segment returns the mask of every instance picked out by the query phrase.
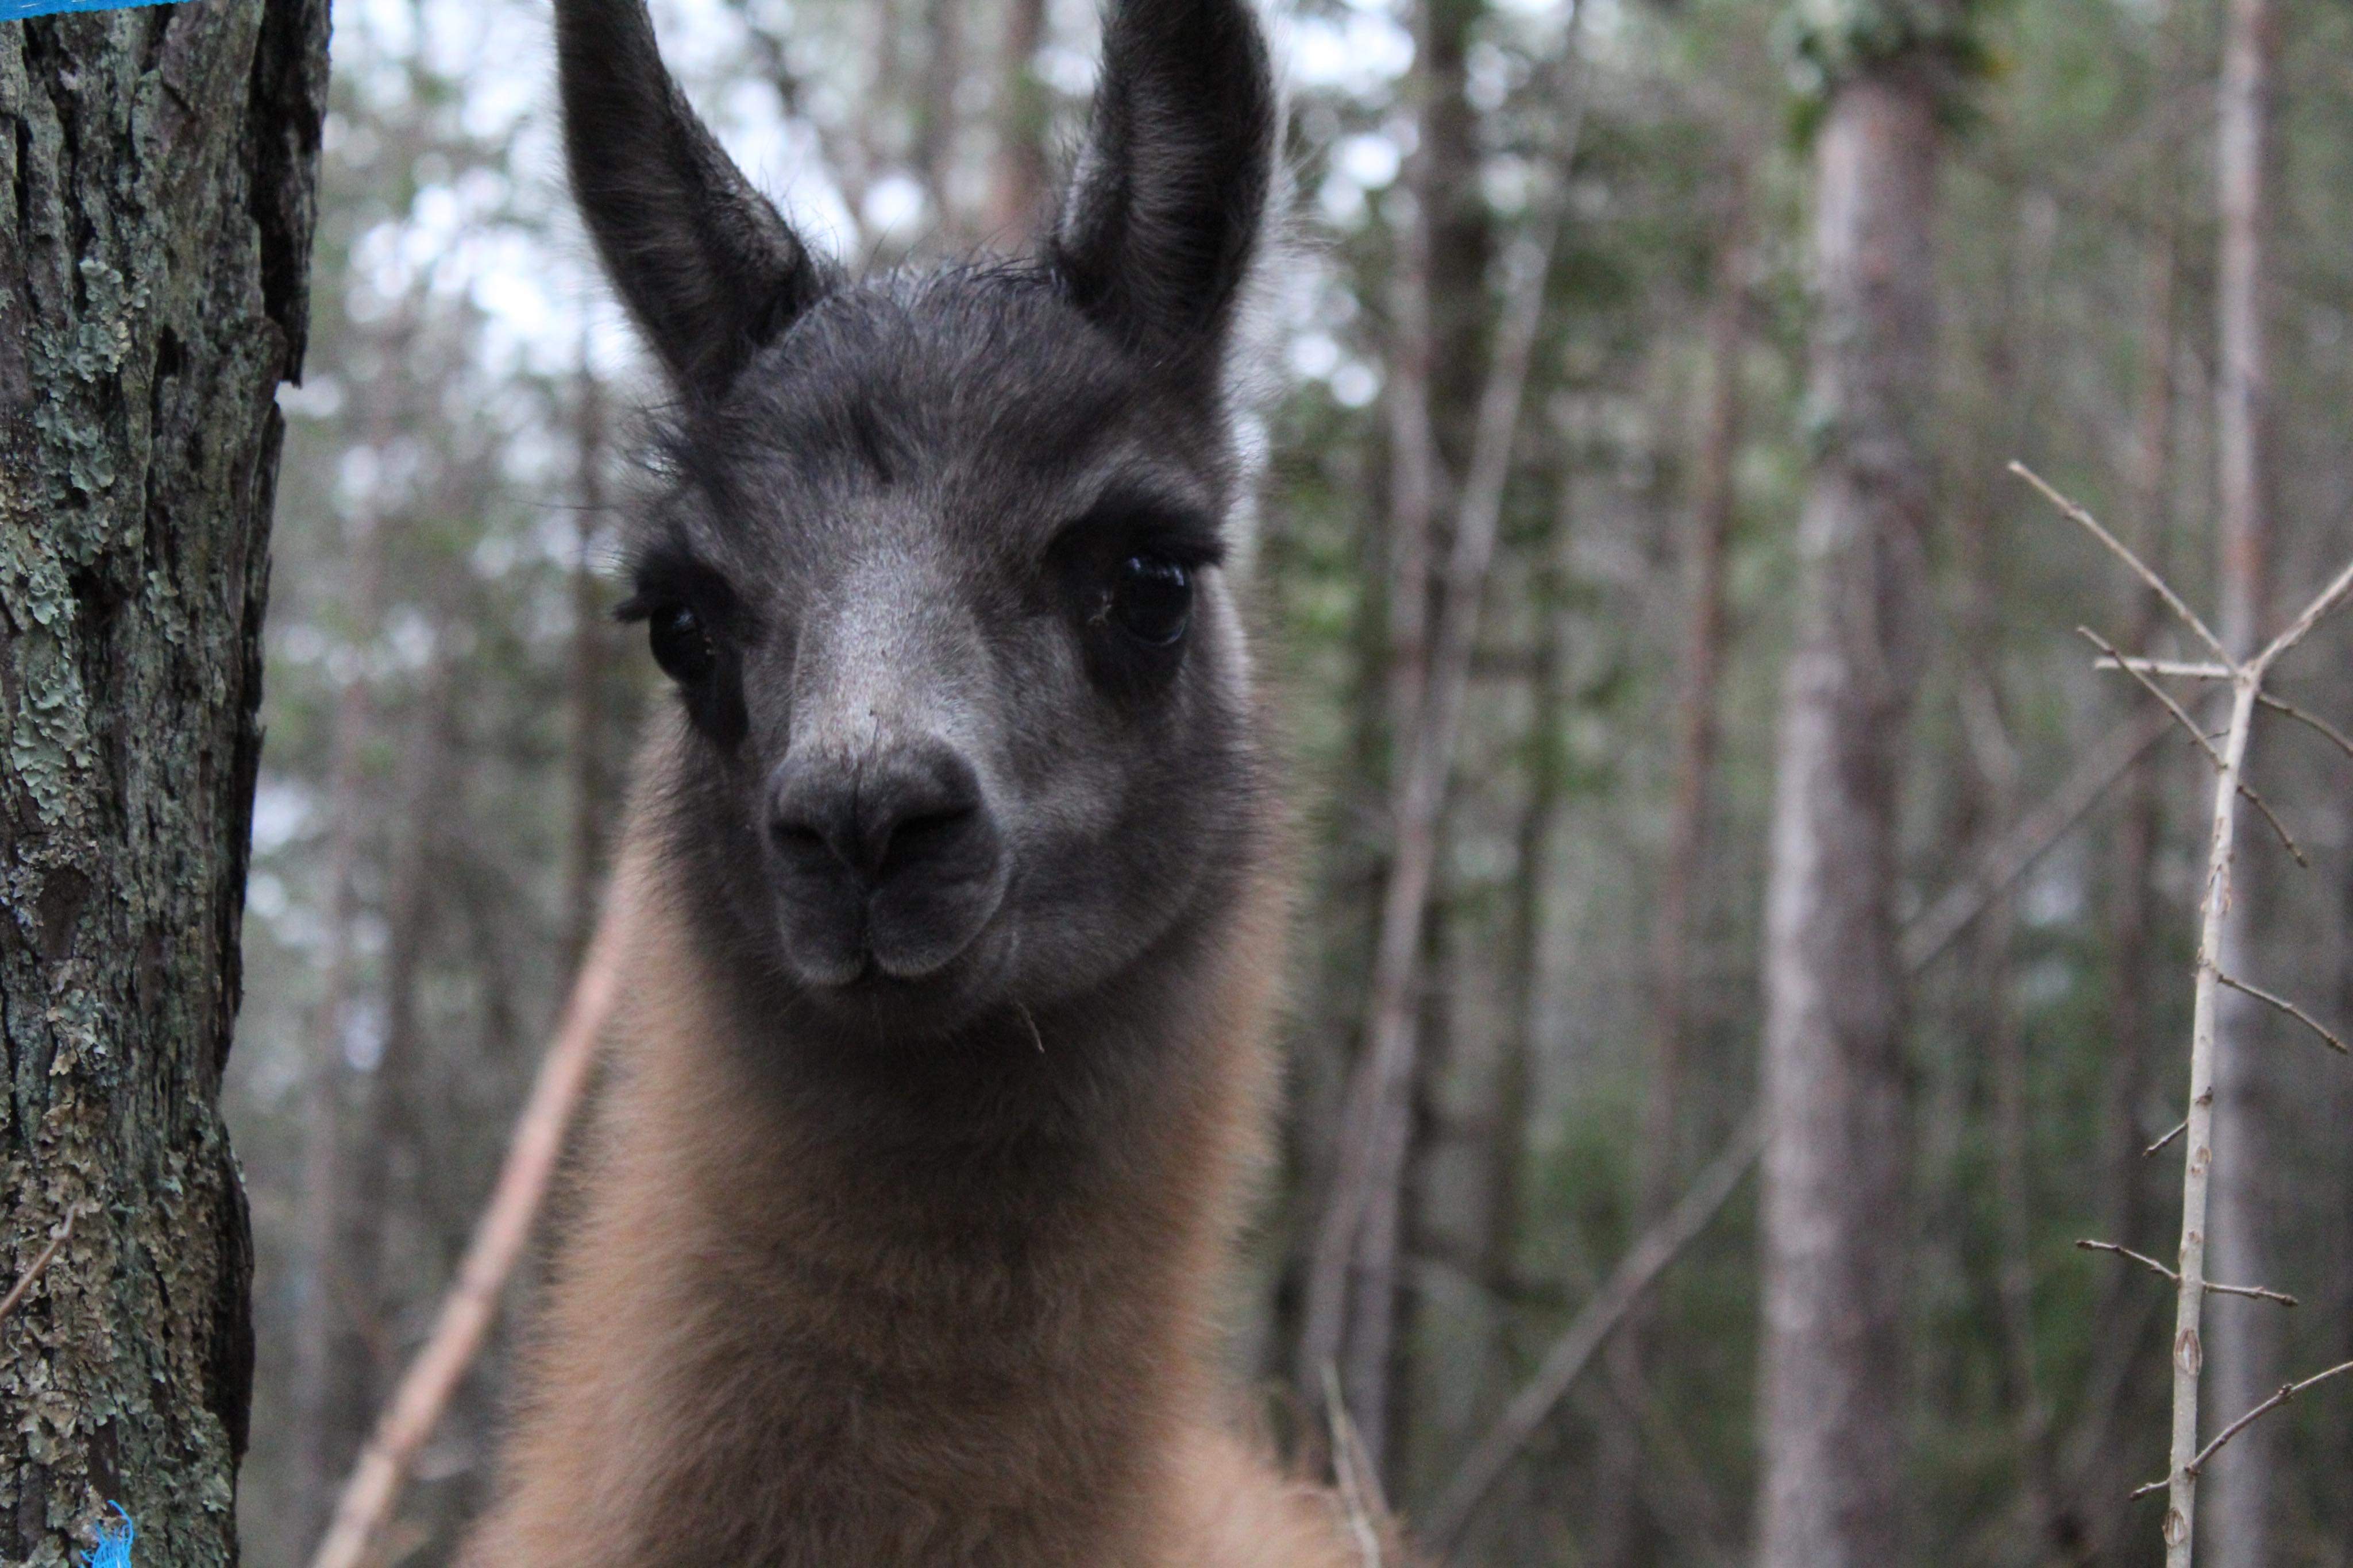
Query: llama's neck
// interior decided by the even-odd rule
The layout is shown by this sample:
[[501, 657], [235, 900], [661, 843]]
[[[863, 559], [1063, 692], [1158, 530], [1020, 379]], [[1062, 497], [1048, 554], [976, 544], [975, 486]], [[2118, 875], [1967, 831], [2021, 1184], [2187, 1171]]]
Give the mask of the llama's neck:
[[[798, 1058], [787, 1016], [774, 1034], [730, 1024], [681, 926], [657, 896], [647, 898], [603, 1172], [589, 1250], [632, 1272], [648, 1360], [640, 1382], [680, 1429], [716, 1434], [650, 1486], [649, 1506], [670, 1509], [739, 1489], [758, 1497], [781, 1485], [837, 1562], [904, 1550], [922, 1519], [993, 1519], [1005, 1561], [1055, 1562], [1055, 1537], [1102, 1540], [1106, 1513], [1144, 1496], [1167, 1436], [1208, 1398], [1211, 1321], [1241, 1179], [1257, 1142], [1269, 1073], [1262, 1032], [1277, 934], [1271, 898], [1254, 900], [1145, 1005], [1092, 1006], [1082, 1015], [1118, 1037], [1090, 1034], [1077, 1008], [1023, 1018], [1020, 1050], [996, 1035], [921, 1047], [886, 1042], [846, 1074]], [[934, 1073], [921, 1052], [963, 1049], [964, 1071]], [[898, 1094], [871, 1068], [904, 1062], [913, 1089]], [[878, 1495], [905, 1500], [888, 1519], [870, 1515]]]

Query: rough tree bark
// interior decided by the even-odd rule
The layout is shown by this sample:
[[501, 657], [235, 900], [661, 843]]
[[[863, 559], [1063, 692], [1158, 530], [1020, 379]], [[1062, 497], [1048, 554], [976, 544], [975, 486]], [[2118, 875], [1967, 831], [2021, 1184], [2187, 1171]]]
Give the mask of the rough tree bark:
[[[2277, 22], [2270, 0], [2231, 0], [2226, 9], [2223, 68], [2217, 106], [2216, 173], [2221, 228], [2217, 283], [2216, 435], [2220, 637], [2233, 659], [2252, 656], [2263, 639], [2271, 537], [2264, 448], [2269, 367], [2264, 329], [2270, 110]], [[2271, 1163], [2277, 1070], [2263, 1037], [2268, 1021], [2253, 999], [2232, 991], [2218, 999], [2209, 1269], [2213, 1278], [2257, 1285], [2273, 1283], [2270, 1207], [2263, 1180]], [[2216, 1568], [2260, 1568], [2269, 1561], [2269, 1482], [2281, 1427], [2259, 1422], [2220, 1456], [2207, 1477], [2202, 1508], [2206, 1558]], [[2226, 1416], [2250, 1408], [2278, 1386], [2281, 1323], [2263, 1302], [2224, 1299], [2210, 1303], [2204, 1329], [2211, 1373], [2208, 1406]], [[2268, 860], [2259, 849], [2241, 858], [2233, 908], [2226, 911], [2220, 963], [2225, 974], [2261, 975], [2267, 967], [2248, 951], [2253, 930], [2265, 899]]]
[[104, 1502], [118, 1500], [138, 1522], [140, 1568], [233, 1563], [235, 1466], [244, 1446], [251, 1363], [250, 1251], [244, 1202], [216, 1102], [238, 997], [237, 933], [259, 731], [256, 719], [269, 524], [281, 429], [274, 393], [301, 366], [327, 25], [324, 0], [210, 2], [12, 23], [0, 41], [0, 156], [15, 197], [0, 207], [0, 1275], [20, 1270], [69, 1212], [79, 1219], [69, 1242], [0, 1332], [0, 1559], [47, 1567], [76, 1560]]
[[1767, 912], [1763, 1089], [1767, 1131], [1763, 1207], [1764, 1294], [1760, 1443], [1765, 1465], [1758, 1557], [1765, 1568], [1856, 1568], [1900, 1560], [1898, 1483], [1904, 1444], [1901, 1314], [1908, 1134], [1901, 1037], [1903, 984], [1894, 923], [1897, 768], [1916, 674], [1918, 558], [1930, 482], [1920, 427], [1933, 390], [1933, 221], [1938, 159], [1936, 82], [1926, 69], [1900, 58], [1864, 66], [1834, 86], [1818, 136], [1812, 383], [1820, 444], [1800, 538], [1804, 604], [1783, 698]]

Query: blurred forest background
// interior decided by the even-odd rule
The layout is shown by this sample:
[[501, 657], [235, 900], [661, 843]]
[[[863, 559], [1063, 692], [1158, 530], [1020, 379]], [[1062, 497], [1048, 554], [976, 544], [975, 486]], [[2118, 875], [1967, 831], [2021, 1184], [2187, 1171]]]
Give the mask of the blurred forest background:
[[[2223, 62], [2232, 0], [1291, 0], [1275, 29], [1293, 92], [1303, 242], [1279, 298], [1266, 504], [1252, 562], [1311, 853], [1294, 958], [1292, 1110], [1237, 1345], [1276, 1430], [1312, 1454], [1324, 1427], [1303, 1344], [1351, 1071], [1384, 1005], [1413, 1049], [1403, 1168], [1372, 1212], [1341, 1371], [1389, 1499], [1418, 1518], [1630, 1247], [1737, 1140], [1761, 1089], [1778, 725], [1807, 592], [1806, 490], [1832, 443], [1807, 369], [1817, 316], [1817, 139], [1837, 73], [1905, 53], [1932, 82], [1935, 182], [1922, 292], [1919, 525], [1891, 555], [1914, 697], [1873, 738], [1894, 789], [1894, 852], [1868, 869], [1906, 937], [1901, 1037], [1878, 1067], [1886, 1134], [1855, 1184], [1901, 1318], [1870, 1365], [1914, 1563], [2155, 1562], [2163, 1502], [2126, 1494], [2165, 1471], [2171, 1290], [2079, 1237], [2174, 1256], [2180, 1155], [2140, 1152], [2180, 1120], [2211, 770], [2075, 633], [2193, 654], [2113, 559], [2004, 468], [2023, 458], [2150, 555], [2202, 610], [2235, 594], [2273, 626], [2353, 555], [2353, 16], [2344, 0], [2234, 0], [2271, 37], [2254, 160], [2232, 155]], [[652, 663], [608, 617], [616, 510], [631, 491], [632, 410], [658, 391], [591, 270], [559, 177], [546, 8], [536, 0], [340, 0], [308, 379], [287, 409], [242, 1025], [228, 1093], [259, 1243], [260, 1381], [241, 1515], [252, 1562], [302, 1562], [367, 1427], [447, 1289], [592, 921]], [[745, 169], [859, 266], [1012, 241], [1039, 205], [1092, 82], [1091, 0], [656, 0], [669, 58]], [[1752, 1179], [1678, 1257], [1471, 1513], [1453, 1561], [1504, 1565], [1741, 1563], [1758, 1534], [1763, 1246]], [[2226, 1018], [2246, 1083], [2214, 1219], [2229, 1268], [2303, 1301], [2210, 1309], [2209, 1408], [2232, 1415], [2225, 1363], [2256, 1391], [2353, 1355], [2353, 1068], [2260, 1009]], [[2277, 722], [2258, 733], [2253, 777], [2313, 862], [2299, 870], [2252, 816], [2242, 829], [2245, 963], [2325, 1020], [2353, 1020], [2353, 760]], [[2353, 1564], [2353, 1377], [2251, 1433], [2207, 1514], [2224, 1563]], [[441, 1563], [480, 1500], [530, 1279], [423, 1457], [390, 1543], [396, 1562]], [[1443, 808], [1424, 834], [1406, 782], [1420, 692], [1434, 691], [1430, 605], [1481, 604]], [[2221, 321], [2231, 289], [2253, 299], [2268, 359], [2253, 446], [2235, 427]], [[2294, 655], [2278, 689], [2339, 727], [2353, 726], [2343, 623]], [[1376, 956], [1386, 888], [1426, 850], [1431, 883], [1404, 980]], [[2224, 552], [2225, 513], [2262, 507], [2267, 551]], [[1494, 552], [1448, 597], [1448, 563], [1491, 517]], [[2054, 837], [2036, 813], [2089, 775], [2092, 807]], [[2014, 881], [1980, 871], [2003, 844], [2049, 842]], [[2232, 214], [2262, 242], [2253, 273], [2225, 266]], [[1526, 353], [1516, 422], [1482, 398]]]

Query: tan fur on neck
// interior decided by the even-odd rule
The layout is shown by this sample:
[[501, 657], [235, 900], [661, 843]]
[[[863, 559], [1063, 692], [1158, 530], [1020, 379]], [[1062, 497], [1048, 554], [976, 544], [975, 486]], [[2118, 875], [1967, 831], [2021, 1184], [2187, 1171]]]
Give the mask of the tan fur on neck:
[[964, 1564], [1040, 1568], [1335, 1568], [1354, 1562], [1325, 1495], [1288, 1482], [1230, 1433], [1215, 1327], [1240, 1208], [1261, 1151], [1273, 1076], [1267, 1035], [1285, 917], [1280, 885], [1265, 878], [1234, 914], [1189, 1019], [1188, 1080], [1085, 1202], [1060, 1206], [1050, 1226], [1034, 1225], [1024, 1194], [987, 1190], [987, 1159], [943, 1152], [935, 1184], [865, 1167], [772, 1115], [739, 1042], [731, 1042], [641, 823], [621, 873], [638, 931], [578, 1226], [565, 1246], [533, 1359], [531, 1391], [507, 1454], [501, 1499], [463, 1559], [474, 1568], [885, 1568]]

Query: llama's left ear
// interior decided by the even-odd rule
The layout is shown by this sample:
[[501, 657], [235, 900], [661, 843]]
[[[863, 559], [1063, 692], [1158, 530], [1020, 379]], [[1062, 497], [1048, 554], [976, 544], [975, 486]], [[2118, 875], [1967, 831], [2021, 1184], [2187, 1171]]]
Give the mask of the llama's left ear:
[[758, 347], [776, 336], [828, 288], [830, 277], [769, 202], [751, 185], [695, 113], [661, 61], [645, 0], [556, 0], [557, 47], [568, 165], [579, 206], [610, 278], [680, 389], [691, 397], [716, 397]]
[[1250, 0], [1113, 0], [1105, 20], [1102, 73], [1085, 145], [1049, 248], [1049, 259], [1077, 304], [1124, 342], [1172, 369], [1214, 367], [1270, 215], [1281, 113], [1264, 38]]

